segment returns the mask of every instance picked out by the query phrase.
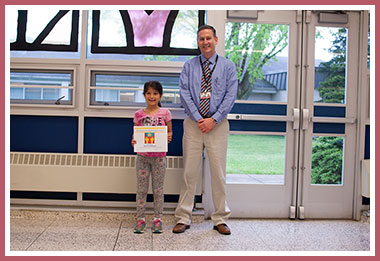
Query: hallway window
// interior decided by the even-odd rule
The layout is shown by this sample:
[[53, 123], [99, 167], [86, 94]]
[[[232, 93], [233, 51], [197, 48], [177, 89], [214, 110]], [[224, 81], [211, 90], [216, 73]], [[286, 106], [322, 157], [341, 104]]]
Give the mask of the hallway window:
[[73, 103], [73, 71], [60, 71], [16, 70], [12, 70], [10, 74], [11, 82], [10, 87], [10, 98], [12, 104], [28, 104], [72, 105]]
[[178, 85], [179, 87], [179, 75], [175, 74], [134, 73], [104, 72], [92, 71], [91, 75], [90, 98], [90, 105], [115, 106], [136, 105], [140, 106], [146, 102], [143, 93], [144, 82], [154, 80], [158, 80], [163, 86], [163, 95], [161, 99], [162, 106], [179, 107], [180, 103]]

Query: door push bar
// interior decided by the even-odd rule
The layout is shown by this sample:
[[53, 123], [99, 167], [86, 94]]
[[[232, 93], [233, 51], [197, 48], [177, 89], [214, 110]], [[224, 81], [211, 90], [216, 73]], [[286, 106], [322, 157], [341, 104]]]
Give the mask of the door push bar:
[[[302, 109], [302, 130], [306, 130], [309, 128], [309, 124], [312, 122], [321, 123], [337, 123], [354, 124], [357, 122], [356, 118], [350, 118], [324, 117], [311, 117], [310, 114], [310, 110], [308, 109]], [[295, 130], [299, 129], [300, 123], [300, 109], [297, 108], [293, 108], [293, 129]]]
[[[310, 120], [309, 109], [302, 109], [302, 130], [304, 130], [308, 129]], [[295, 130], [299, 129], [300, 125], [300, 109], [297, 108], [293, 108], [293, 130]]]
[[280, 121], [293, 122], [293, 130], [297, 130], [301, 128], [303, 130], [308, 130], [310, 123], [314, 122], [335, 123], [341, 123], [352, 124], [356, 123], [356, 118], [348, 118], [326, 117], [312, 117], [309, 109], [304, 108], [301, 110], [298, 108], [293, 108], [293, 115], [291, 116], [268, 115], [246, 114], [228, 114], [227, 119], [231, 120], [235, 120], [262, 121]]
[[310, 117], [309, 113], [309, 109], [302, 109], [302, 130], [307, 130], [309, 126]]
[[300, 118], [298, 117], [300, 116], [299, 113], [299, 109], [297, 108], [293, 108], [293, 130], [295, 130], [299, 129], [299, 122]]

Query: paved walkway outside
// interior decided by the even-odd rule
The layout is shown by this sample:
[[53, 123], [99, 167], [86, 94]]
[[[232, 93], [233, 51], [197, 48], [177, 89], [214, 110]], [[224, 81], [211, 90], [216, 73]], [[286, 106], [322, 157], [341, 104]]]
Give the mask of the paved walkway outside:
[[227, 177], [226, 182], [232, 184], [236, 183], [241, 184], [284, 184], [284, 176], [282, 175], [264, 175], [244, 174], [227, 174]]

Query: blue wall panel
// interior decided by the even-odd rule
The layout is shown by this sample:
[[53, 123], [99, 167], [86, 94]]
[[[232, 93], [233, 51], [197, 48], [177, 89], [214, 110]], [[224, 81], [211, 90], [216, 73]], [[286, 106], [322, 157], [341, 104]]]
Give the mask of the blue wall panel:
[[105, 118], [89, 117], [85, 118], [84, 125], [84, 153], [101, 154], [133, 154], [133, 148], [131, 144], [131, 140], [133, 131], [133, 119], [123, 118]]
[[31, 152], [65, 153], [77, 153], [78, 129], [78, 117], [47, 116], [36, 116], [10, 115], [10, 151]]
[[239, 103], [235, 103], [230, 113], [235, 114], [233, 113], [240, 114], [248, 114], [267, 115], [286, 115], [287, 113], [287, 105], [269, 104], [253, 104]]
[[[133, 132], [133, 118], [107, 118], [89, 117], [85, 118], [84, 137], [84, 153], [99, 154], [135, 154], [131, 145], [131, 141]], [[182, 120], [172, 120], [173, 132], [173, 139], [168, 148], [168, 156], [182, 156], [182, 143], [183, 127]]]
[[169, 144], [167, 156], [182, 156], [182, 147], [183, 127], [183, 120], [172, 120], [173, 138], [171, 142]]
[[365, 151], [364, 159], [370, 159], [370, 125], [366, 125], [365, 130], [365, 146], [364, 153]]
[[340, 117], [344, 118], [346, 114], [346, 109], [345, 107], [329, 106], [314, 106], [314, 116], [317, 117]]
[[265, 121], [257, 121], [229, 120], [230, 126], [230, 130], [233, 131], [252, 131], [271, 132], [286, 132], [286, 122]]
[[345, 132], [345, 124], [343, 123], [314, 123], [313, 126], [313, 133], [318, 133], [335, 134], [344, 134]]

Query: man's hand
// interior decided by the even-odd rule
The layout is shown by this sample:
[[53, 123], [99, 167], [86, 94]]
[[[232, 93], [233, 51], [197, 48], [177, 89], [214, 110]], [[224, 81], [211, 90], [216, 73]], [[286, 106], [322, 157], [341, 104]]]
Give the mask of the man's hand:
[[205, 118], [198, 121], [198, 126], [200, 130], [204, 133], [208, 133], [209, 132], [215, 127], [216, 123], [213, 118]]

